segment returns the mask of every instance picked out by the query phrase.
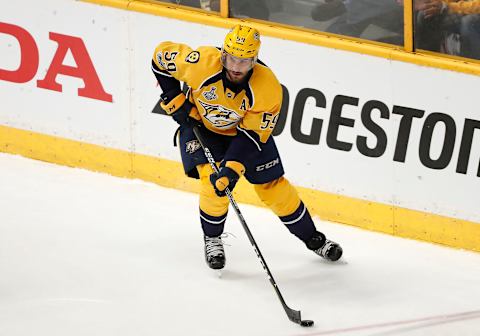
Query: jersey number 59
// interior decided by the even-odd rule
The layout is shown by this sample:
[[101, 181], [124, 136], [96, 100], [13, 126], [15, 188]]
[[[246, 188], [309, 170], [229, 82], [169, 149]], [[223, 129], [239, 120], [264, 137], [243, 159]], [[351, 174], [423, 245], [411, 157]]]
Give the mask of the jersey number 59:
[[262, 118], [262, 123], [260, 127], [262, 130], [269, 129], [273, 129], [278, 119], [279, 114], [276, 114], [275, 116], [271, 113], [264, 112]]

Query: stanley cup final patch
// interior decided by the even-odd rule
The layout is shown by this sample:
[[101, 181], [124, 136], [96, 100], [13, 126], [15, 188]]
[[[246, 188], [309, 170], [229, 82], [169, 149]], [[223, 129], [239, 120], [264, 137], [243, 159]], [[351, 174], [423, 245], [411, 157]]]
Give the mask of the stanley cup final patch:
[[192, 154], [198, 150], [201, 146], [198, 140], [192, 140], [186, 143], [186, 147], [185, 149], [186, 153], [191, 154]]
[[214, 86], [211, 87], [210, 91], [203, 92], [203, 97], [204, 95], [205, 99], [209, 101], [216, 100], [218, 97], [215, 92], [217, 88]]

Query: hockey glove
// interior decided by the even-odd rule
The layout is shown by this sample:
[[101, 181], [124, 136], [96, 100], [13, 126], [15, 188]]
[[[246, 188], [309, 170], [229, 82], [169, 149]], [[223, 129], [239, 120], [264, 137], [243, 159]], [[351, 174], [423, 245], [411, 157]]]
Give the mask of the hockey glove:
[[244, 165], [238, 162], [234, 161], [227, 161], [224, 167], [220, 167], [220, 170], [218, 174], [214, 173], [210, 174], [210, 180], [214, 188], [216, 194], [221, 197], [226, 195], [225, 189], [227, 188], [232, 192], [239, 178], [244, 174], [245, 170]]
[[200, 118], [201, 119], [197, 109], [186, 97], [183, 93], [179, 93], [179, 94], [169, 101], [162, 94], [162, 101], [160, 105], [165, 111], [168, 115], [171, 115], [174, 120], [181, 126], [191, 126], [199, 123]]

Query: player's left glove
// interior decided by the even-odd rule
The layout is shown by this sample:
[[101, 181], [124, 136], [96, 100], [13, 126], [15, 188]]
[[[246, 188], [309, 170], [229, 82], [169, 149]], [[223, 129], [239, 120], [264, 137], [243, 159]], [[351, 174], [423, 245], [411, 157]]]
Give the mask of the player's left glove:
[[244, 165], [239, 162], [233, 161], [227, 161], [225, 166], [220, 167], [220, 170], [218, 174], [214, 173], [210, 174], [210, 180], [214, 188], [217, 195], [221, 197], [226, 195], [225, 189], [227, 188], [232, 192], [240, 177], [244, 174], [245, 170]]

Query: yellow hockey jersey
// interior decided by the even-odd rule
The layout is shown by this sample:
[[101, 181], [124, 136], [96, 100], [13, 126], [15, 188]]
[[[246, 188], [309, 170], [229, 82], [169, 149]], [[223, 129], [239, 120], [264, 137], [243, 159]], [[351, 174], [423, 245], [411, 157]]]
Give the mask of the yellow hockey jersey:
[[261, 142], [265, 143], [271, 134], [278, 118], [282, 101], [282, 89], [279, 82], [271, 70], [261, 62], [257, 62], [248, 75], [248, 80], [239, 86], [233, 85], [226, 80], [221, 60], [221, 50], [214, 47], [200, 47], [195, 50], [184, 44], [169, 42], [162, 42], [156, 47], [153, 57], [153, 61], [158, 69], [153, 70], [165, 76], [171, 76], [180, 81], [186, 83], [189, 88], [187, 95], [188, 99], [197, 107], [202, 121], [206, 128], [216, 133], [233, 136], [237, 134], [237, 127], [247, 130], [253, 131], [258, 135]]

